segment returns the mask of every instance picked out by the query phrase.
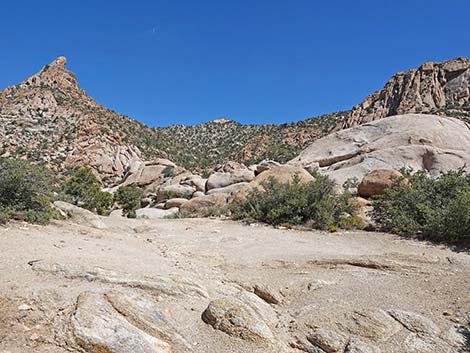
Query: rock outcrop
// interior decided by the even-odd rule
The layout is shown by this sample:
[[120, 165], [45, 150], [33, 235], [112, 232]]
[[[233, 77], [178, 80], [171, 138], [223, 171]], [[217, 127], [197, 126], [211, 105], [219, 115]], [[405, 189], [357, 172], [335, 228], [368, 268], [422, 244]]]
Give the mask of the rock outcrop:
[[447, 113], [452, 112], [458, 115], [470, 116], [470, 58], [457, 58], [439, 63], [431, 62], [424, 63], [417, 69], [412, 69], [406, 72], [399, 72], [390, 79], [383, 89], [369, 96], [360, 104], [354, 107], [343, 124], [342, 128], [347, 128], [390, 116], [413, 113], [426, 113], [433, 114], [441, 112]]
[[318, 163], [321, 172], [327, 174], [341, 185], [349, 178], [355, 177], [360, 181], [368, 173], [377, 169], [385, 169], [398, 170], [404, 167], [410, 167], [416, 170], [425, 170], [432, 176], [438, 176], [442, 172], [457, 169], [468, 166], [470, 159], [470, 128], [465, 122], [454, 118], [431, 115], [412, 114], [390, 117], [379, 120], [360, 126], [336, 132], [314, 142], [297, 157], [289, 162], [291, 164], [305, 166]]
[[91, 167], [97, 176], [107, 185], [119, 182], [128, 168], [134, 163], [150, 157], [166, 156], [149, 143], [153, 138], [153, 131], [142, 124], [105, 108], [92, 99], [78, 84], [75, 74], [66, 68], [67, 61], [64, 57], [60, 57], [23, 82], [0, 92], [0, 155], [19, 158], [26, 158], [48, 164], [52, 169], [61, 172], [68, 168], [84, 166]]

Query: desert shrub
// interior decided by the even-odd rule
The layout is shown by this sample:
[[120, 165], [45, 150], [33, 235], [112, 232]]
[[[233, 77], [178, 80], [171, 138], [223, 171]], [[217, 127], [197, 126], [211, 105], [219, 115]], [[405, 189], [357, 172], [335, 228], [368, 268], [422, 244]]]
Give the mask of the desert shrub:
[[33, 223], [44, 224], [48, 223], [52, 219], [60, 217], [59, 213], [50, 205], [53, 199], [54, 183], [53, 175], [45, 167], [34, 165], [26, 160], [20, 160], [0, 159], [0, 223], [4, 223], [13, 218]]
[[101, 191], [101, 185], [93, 173], [88, 168], [79, 168], [74, 170], [73, 170], [68, 178], [65, 182], [63, 188], [65, 195], [71, 198], [71, 200], [74, 204], [102, 215], [107, 213], [112, 205], [113, 201], [113, 197], [110, 193]]
[[409, 182], [401, 184], [399, 179], [392, 187], [387, 189], [384, 194], [376, 197], [373, 202], [374, 210], [372, 215], [383, 230], [406, 236], [417, 235], [430, 239], [445, 241], [456, 241], [470, 239], [470, 176], [462, 170], [446, 172], [437, 178], [431, 178], [423, 171], [414, 172], [405, 169], [401, 172]]
[[333, 229], [339, 226], [341, 218], [348, 214], [354, 214], [354, 206], [349, 202], [350, 194], [346, 193], [338, 195], [334, 191], [335, 183], [325, 175], [316, 174], [314, 182], [302, 183], [297, 175], [291, 182], [281, 183], [272, 178], [262, 185], [264, 191], [254, 190], [247, 196], [246, 201], [234, 205], [231, 210], [233, 219], [249, 221], [259, 221], [275, 225], [287, 224], [300, 225], [306, 225], [318, 229]]
[[120, 204], [123, 210], [124, 215], [130, 218], [136, 218], [136, 210], [141, 207], [142, 191], [140, 188], [135, 185], [129, 186], [120, 187], [117, 191], [114, 196], [115, 201]]
[[175, 176], [176, 174], [173, 166], [166, 166], [162, 172], [162, 174], [164, 177], [165, 178], [171, 178]]

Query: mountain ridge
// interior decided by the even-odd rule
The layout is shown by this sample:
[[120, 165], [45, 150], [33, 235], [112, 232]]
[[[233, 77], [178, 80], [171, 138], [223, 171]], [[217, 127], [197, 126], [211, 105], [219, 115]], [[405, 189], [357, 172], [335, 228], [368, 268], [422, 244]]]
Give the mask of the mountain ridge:
[[89, 166], [105, 184], [114, 184], [120, 181], [132, 161], [168, 158], [185, 168], [202, 171], [229, 160], [234, 160], [248, 164], [271, 158], [283, 163], [293, 158], [313, 141], [332, 132], [355, 126], [398, 113], [425, 113], [455, 116], [470, 121], [470, 58], [457, 58], [438, 63], [429, 62], [422, 64], [419, 68], [397, 73], [385, 84], [384, 88], [373, 93], [349, 111], [338, 112], [291, 123], [279, 124], [242, 124], [227, 118], [218, 118], [208, 122], [192, 126], [176, 125], [165, 127], [149, 127], [145, 124], [100, 105], [81, 88], [75, 74], [66, 68], [67, 62], [66, 57], [60, 57], [19, 84], [8, 87], [0, 92], [0, 155], [5, 157], [26, 158], [45, 163], [60, 173], [78, 166]]

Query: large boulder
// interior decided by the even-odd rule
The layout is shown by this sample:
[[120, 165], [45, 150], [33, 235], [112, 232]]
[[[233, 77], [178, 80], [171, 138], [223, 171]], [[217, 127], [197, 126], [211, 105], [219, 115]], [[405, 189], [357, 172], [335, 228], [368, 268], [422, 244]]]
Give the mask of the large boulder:
[[189, 176], [180, 182], [183, 185], [187, 185], [197, 190], [195, 191], [205, 192], [207, 179], [204, 178], [198, 175], [193, 175]]
[[158, 304], [150, 295], [131, 291], [109, 291], [104, 294], [85, 292], [79, 295], [71, 320], [71, 332], [80, 346], [86, 351], [91, 353], [114, 352], [112, 353], [137, 352], [160, 353], [192, 352], [191, 346], [168, 321], [163, 311], [158, 309]]
[[204, 322], [225, 333], [231, 336], [254, 342], [262, 342], [271, 343], [274, 339], [273, 333], [268, 325], [260, 314], [256, 309], [244, 302], [236, 298], [225, 297], [213, 300], [202, 314], [202, 318]]
[[178, 208], [180, 208], [184, 203], [188, 202], [188, 199], [182, 198], [174, 198], [167, 200], [164, 206], [165, 209]]
[[180, 207], [180, 211], [190, 212], [194, 212], [201, 209], [205, 209], [215, 207], [222, 207], [226, 205], [229, 194], [223, 193], [214, 193], [216, 194], [207, 195], [194, 198], [185, 203]]
[[250, 171], [248, 168], [235, 170], [231, 172], [217, 172], [209, 176], [206, 185], [206, 189], [208, 190], [222, 188], [234, 184], [244, 182], [248, 182], [252, 181], [255, 177], [255, 173], [251, 170]]
[[58, 209], [63, 212], [75, 222], [79, 224], [88, 226], [99, 229], [103, 229], [107, 228], [107, 227], [100, 218], [100, 217], [88, 210], [79, 207], [69, 203], [61, 201], [55, 201], [54, 206]]
[[318, 163], [320, 171], [331, 177], [341, 186], [348, 178], [355, 177], [360, 180], [372, 170], [381, 169], [399, 170], [403, 167], [411, 167], [416, 170], [426, 170], [432, 176], [438, 176], [443, 171], [458, 169], [470, 163], [470, 130], [467, 124], [460, 120], [448, 117], [417, 114], [406, 114], [382, 119], [360, 126], [336, 132], [314, 142], [297, 157], [290, 161], [289, 164], [306, 166]]
[[375, 170], [365, 175], [361, 182], [358, 186], [358, 194], [362, 197], [369, 197], [383, 194], [386, 189], [392, 186], [404, 176], [399, 172], [394, 170], [380, 169], [379, 170]]
[[238, 191], [244, 188], [250, 184], [246, 182], [241, 182], [243, 183], [238, 183], [230, 185], [225, 187], [214, 189], [209, 190], [207, 193], [208, 195], [218, 193], [226, 193], [230, 194]]
[[178, 208], [174, 207], [176, 208], [171, 208], [163, 210], [164, 209], [151, 208], [147, 208], [137, 209], [136, 212], [136, 217], [139, 219], [162, 219], [178, 212]]
[[160, 187], [157, 194], [157, 202], [173, 198], [184, 198], [189, 199], [196, 190], [192, 187], [187, 185], [175, 184], [171, 184], [164, 186]]

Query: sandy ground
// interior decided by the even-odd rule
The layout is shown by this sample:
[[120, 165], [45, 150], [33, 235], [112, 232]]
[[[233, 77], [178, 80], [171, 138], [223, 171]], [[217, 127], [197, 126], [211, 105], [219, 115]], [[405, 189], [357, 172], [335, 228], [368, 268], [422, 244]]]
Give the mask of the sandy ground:
[[[202, 219], [164, 220], [129, 220], [118, 218], [102, 218], [109, 228], [100, 230], [67, 222], [57, 222], [45, 227], [21, 224], [0, 228], [0, 352], [60, 352], [70, 350], [61, 335], [57, 317], [65, 315], [80, 293], [86, 291], [103, 291], [120, 286], [75, 278], [68, 278], [52, 273], [35, 271], [31, 264], [39, 262], [92, 268], [97, 267], [141, 278], [178, 275], [190, 278], [205, 287], [209, 293], [209, 298], [186, 297], [181, 299], [160, 299], [161, 307], [181, 334], [192, 345], [194, 352], [268, 352], [265, 348], [215, 330], [201, 320], [201, 314], [211, 300], [223, 294], [226, 286], [249, 288], [257, 284], [273, 288], [283, 302], [275, 307], [278, 322], [273, 330], [286, 344], [307, 332], [309, 327], [328, 327], [341, 323], [352, 311], [376, 308], [385, 310], [396, 309], [411, 311], [424, 315], [443, 327], [450, 325], [468, 325], [470, 309], [470, 254], [463, 252], [456, 252], [446, 247], [400, 238], [389, 234], [358, 232], [341, 232], [332, 234], [319, 232], [275, 229], [261, 225], [244, 225], [229, 221]], [[19, 310], [21, 305], [30, 307], [26, 310]]]

